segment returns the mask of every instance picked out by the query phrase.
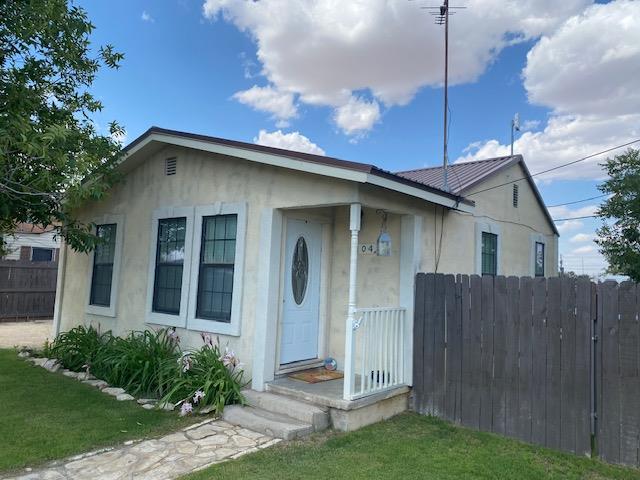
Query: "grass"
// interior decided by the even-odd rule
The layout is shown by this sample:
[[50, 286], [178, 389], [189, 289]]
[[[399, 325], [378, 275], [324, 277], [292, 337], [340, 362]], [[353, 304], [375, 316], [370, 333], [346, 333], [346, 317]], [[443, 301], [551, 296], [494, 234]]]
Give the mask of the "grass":
[[640, 470], [622, 468], [605, 464], [599, 461], [561, 453], [493, 435], [456, 427], [440, 420], [408, 413], [354, 432], [345, 434], [320, 434], [308, 440], [278, 446], [245, 456], [237, 460], [217, 465], [183, 478], [191, 480], [258, 478], [262, 480], [303, 479], [368, 479], [372, 478], [407, 479], [520, 479], [640, 479]]
[[48, 461], [133, 439], [157, 435], [180, 428], [194, 419], [179, 418], [175, 413], [143, 409], [133, 402], [119, 402], [91, 387], [57, 373], [53, 374], [18, 358], [14, 350], [0, 350], [0, 473], [28, 466], [33, 466]]

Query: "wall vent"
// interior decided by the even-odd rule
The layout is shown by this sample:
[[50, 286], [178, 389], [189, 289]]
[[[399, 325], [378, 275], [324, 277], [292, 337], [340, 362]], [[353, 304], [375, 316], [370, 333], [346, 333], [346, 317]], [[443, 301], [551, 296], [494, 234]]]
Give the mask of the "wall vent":
[[167, 176], [171, 175], [175, 175], [177, 171], [177, 160], [174, 156], [174, 158], [170, 158], [166, 159], [165, 164], [165, 173]]
[[512, 200], [513, 204], [513, 207], [517, 208], [518, 207], [519, 195], [519, 186], [516, 184], [514, 184], [513, 187], [513, 196]]

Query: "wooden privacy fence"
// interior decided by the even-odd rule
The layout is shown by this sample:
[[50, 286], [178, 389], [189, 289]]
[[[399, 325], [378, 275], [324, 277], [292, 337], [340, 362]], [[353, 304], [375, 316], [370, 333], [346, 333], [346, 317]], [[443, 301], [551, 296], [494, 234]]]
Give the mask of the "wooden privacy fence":
[[37, 262], [6, 260], [0, 260], [0, 320], [23, 319], [52, 317], [54, 308], [57, 276], [57, 262]]
[[472, 276], [462, 275], [418, 274], [416, 280], [413, 375], [414, 408], [420, 413], [434, 415], [471, 428], [503, 434], [525, 441], [582, 455], [592, 455], [592, 434], [596, 439], [598, 456], [607, 461], [639, 466], [640, 430], [640, 344], [638, 287], [633, 283], [606, 282], [596, 285], [587, 279]]

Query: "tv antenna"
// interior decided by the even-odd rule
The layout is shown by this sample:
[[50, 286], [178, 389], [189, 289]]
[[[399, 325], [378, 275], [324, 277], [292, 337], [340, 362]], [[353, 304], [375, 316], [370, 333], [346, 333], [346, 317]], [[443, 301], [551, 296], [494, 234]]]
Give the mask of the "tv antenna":
[[517, 112], [511, 122], [511, 156], [513, 156], [514, 152], [514, 137], [515, 131], [520, 131], [520, 122], [519, 115]]
[[448, 109], [448, 60], [449, 16], [456, 14], [456, 10], [467, 8], [463, 6], [449, 6], [449, 0], [443, 0], [443, 4], [439, 6], [425, 6], [420, 8], [428, 10], [430, 14], [434, 16], [436, 25], [444, 25], [445, 29], [444, 42], [445, 49], [444, 60], [444, 105], [443, 128], [443, 189], [449, 192], [448, 175]]

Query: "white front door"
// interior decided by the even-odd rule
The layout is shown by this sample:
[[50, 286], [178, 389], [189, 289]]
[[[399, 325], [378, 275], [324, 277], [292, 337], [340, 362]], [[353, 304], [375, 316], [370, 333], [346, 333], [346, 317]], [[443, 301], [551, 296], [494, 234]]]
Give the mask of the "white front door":
[[286, 227], [284, 278], [284, 292], [280, 347], [280, 364], [286, 364], [318, 357], [318, 341], [320, 294], [320, 280], [322, 229], [320, 224], [294, 219], [288, 219]]

